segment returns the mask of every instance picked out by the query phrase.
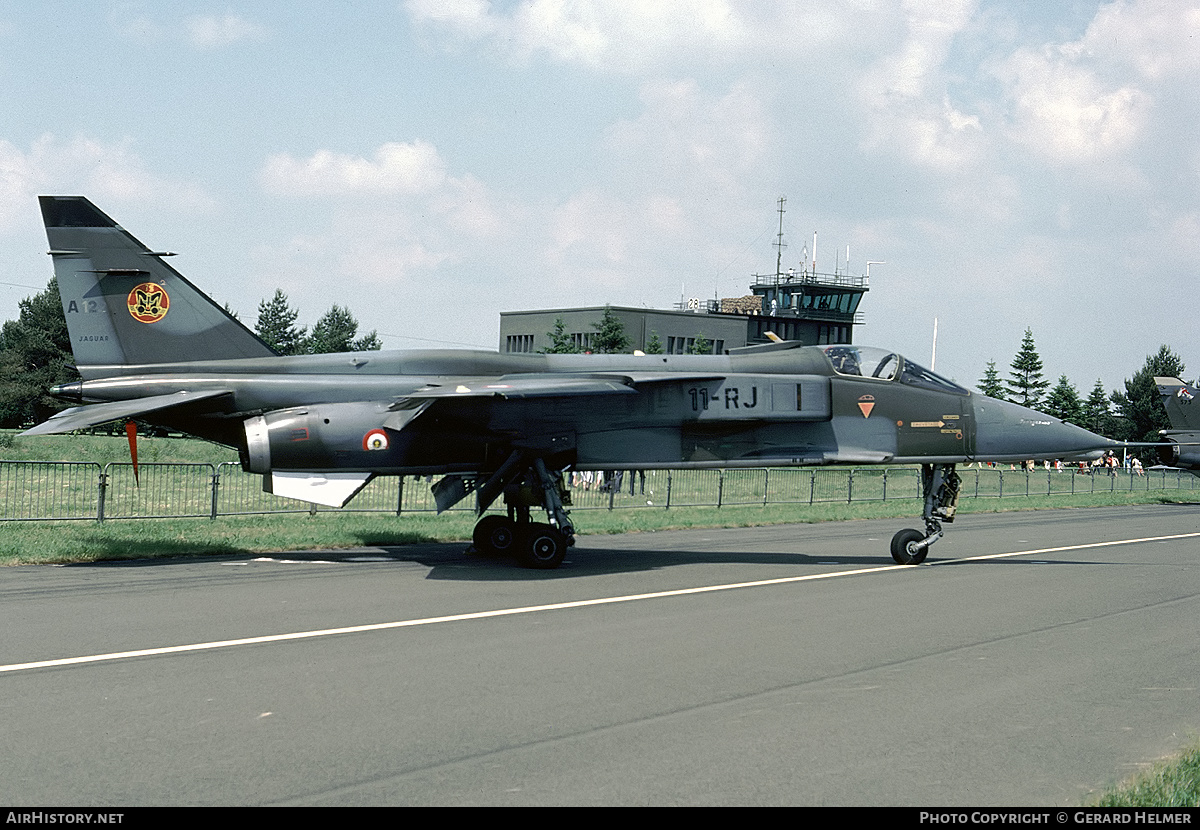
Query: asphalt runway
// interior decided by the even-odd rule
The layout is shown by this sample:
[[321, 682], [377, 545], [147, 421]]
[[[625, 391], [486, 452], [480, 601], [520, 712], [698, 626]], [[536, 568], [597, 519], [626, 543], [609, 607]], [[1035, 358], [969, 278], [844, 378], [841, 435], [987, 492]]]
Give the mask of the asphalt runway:
[[782, 805], [1070, 806], [1200, 734], [1200, 504], [963, 515], [920, 567], [893, 566], [886, 545], [903, 520], [582, 537], [560, 570], [542, 573], [463, 554], [463, 545], [430, 545], [254, 558], [179, 559], [62, 567], [34, 566], [0, 569], [0, 802], [13, 806], [268, 805]]

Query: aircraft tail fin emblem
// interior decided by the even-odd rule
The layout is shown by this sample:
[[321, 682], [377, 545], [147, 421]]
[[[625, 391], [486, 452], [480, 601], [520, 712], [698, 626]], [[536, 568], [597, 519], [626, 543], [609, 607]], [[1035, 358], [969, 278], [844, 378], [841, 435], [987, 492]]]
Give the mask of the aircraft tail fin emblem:
[[259, 337], [164, 261], [169, 253], [148, 248], [82, 196], [40, 196], [40, 203], [76, 364], [84, 378], [111, 376], [123, 366], [191, 361], [265, 357], [277, 354]]
[[169, 296], [163, 288], [152, 283], [144, 283], [134, 288], [127, 297], [127, 306], [132, 317], [140, 322], [149, 324], [157, 322], [165, 317], [169, 309], [170, 303]]

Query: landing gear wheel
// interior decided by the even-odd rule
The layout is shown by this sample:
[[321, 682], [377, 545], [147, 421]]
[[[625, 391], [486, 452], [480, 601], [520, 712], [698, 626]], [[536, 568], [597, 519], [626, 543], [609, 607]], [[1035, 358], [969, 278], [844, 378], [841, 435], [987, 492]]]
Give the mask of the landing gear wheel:
[[893, 537], [891, 541], [891, 556], [898, 564], [907, 565], [915, 565], [923, 562], [928, 551], [927, 547], [915, 550], [911, 546], [925, 538], [925, 534], [912, 528], [899, 531]]
[[507, 517], [499, 515], [489, 515], [483, 517], [476, 525], [473, 531], [473, 543], [476, 550], [485, 555], [494, 555], [505, 554], [513, 550], [517, 537], [516, 523]]
[[549, 524], [534, 523], [529, 526], [519, 552], [521, 564], [526, 567], [538, 569], [553, 569], [558, 567], [564, 559], [568, 545], [566, 536]]

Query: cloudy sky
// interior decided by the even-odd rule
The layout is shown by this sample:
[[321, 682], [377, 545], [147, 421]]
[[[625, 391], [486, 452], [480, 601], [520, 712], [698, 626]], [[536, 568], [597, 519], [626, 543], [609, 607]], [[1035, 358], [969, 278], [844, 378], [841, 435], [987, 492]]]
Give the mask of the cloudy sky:
[[818, 270], [862, 273], [873, 259], [858, 342], [889, 347], [928, 364], [935, 317], [938, 321], [937, 370], [973, 386], [993, 359], [1004, 373], [1030, 327], [1051, 380], [1065, 373], [1085, 395], [1098, 378], [1113, 389], [1164, 342], [1200, 372], [1194, 279], [1200, 262], [1200, 5], [1194, 0], [1035, 3], [1024, 0], [646, 0], [390, 0], [386, 2], [0, 1], [0, 320], [16, 317], [18, 300], [43, 287], [52, 273], [35, 198], [41, 193], [84, 194], [149, 246], [180, 252], [172, 264], [252, 325], [260, 301], [282, 287], [309, 325], [334, 303], [345, 305], [390, 348], [497, 347], [500, 311], [606, 304], [668, 308], [684, 297], [742, 296], [753, 272], [774, 271], [777, 198], [787, 196], [785, 266], [798, 266], [817, 235]]

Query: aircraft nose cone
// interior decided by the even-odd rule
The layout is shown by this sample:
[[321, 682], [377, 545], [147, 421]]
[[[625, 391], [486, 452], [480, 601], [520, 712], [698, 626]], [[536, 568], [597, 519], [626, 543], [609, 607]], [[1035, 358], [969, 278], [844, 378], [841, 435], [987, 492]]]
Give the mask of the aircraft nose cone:
[[976, 456], [983, 460], [1011, 461], [1053, 459], [1075, 460], [1100, 457], [1106, 448], [1115, 447], [1117, 443], [1077, 426], [1063, 422], [1044, 413], [1015, 404], [980, 395], [975, 397], [974, 405], [976, 424]]

